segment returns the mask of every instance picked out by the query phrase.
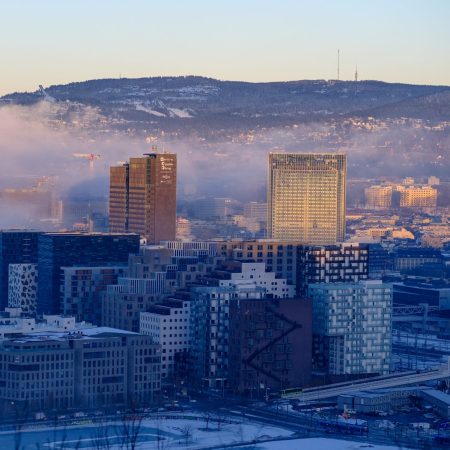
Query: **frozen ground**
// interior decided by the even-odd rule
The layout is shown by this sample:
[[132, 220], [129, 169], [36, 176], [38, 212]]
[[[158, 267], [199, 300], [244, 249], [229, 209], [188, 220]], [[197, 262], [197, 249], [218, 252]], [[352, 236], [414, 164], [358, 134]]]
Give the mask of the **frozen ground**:
[[[138, 431], [136, 450], [171, 449], [177, 449], [188, 448], [192, 450], [214, 447], [219, 448], [225, 448], [230, 445], [242, 443], [243, 445], [233, 449], [274, 450], [294, 449], [311, 450], [358, 450], [362, 449], [381, 450], [394, 450], [394, 447], [323, 438], [286, 440], [285, 438], [293, 437], [292, 431], [281, 428], [246, 421], [229, 424], [206, 423], [203, 417], [196, 417], [200, 420], [150, 418], [143, 421]], [[63, 450], [81, 449], [88, 450], [123, 450], [133, 448], [125, 443], [124, 435], [133, 436], [133, 428], [131, 422], [126, 429], [123, 423], [118, 422], [100, 425], [86, 424], [54, 429], [36, 426], [25, 429], [19, 434], [8, 432], [0, 433], [0, 449], [35, 450], [54, 449]], [[276, 439], [271, 442], [263, 442], [271, 439]], [[251, 442], [255, 442], [250, 445], [245, 445]]]

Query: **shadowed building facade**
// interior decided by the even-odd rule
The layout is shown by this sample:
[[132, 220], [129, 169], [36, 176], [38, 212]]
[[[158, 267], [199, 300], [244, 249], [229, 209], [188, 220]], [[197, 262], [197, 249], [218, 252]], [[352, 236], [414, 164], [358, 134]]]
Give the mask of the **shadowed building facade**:
[[8, 305], [9, 264], [36, 264], [38, 259], [38, 238], [41, 232], [28, 230], [2, 230], [0, 233], [0, 309], [4, 310]]
[[136, 158], [130, 158], [130, 162], [120, 166], [110, 168], [110, 202], [109, 206], [110, 222], [110, 232], [131, 232], [138, 233], [147, 240], [147, 243], [158, 243], [163, 240], [175, 240], [176, 234], [176, 182], [177, 158], [175, 154], [165, 153], [154, 153]]
[[61, 286], [63, 279], [62, 267], [75, 266], [104, 266], [108, 265], [113, 266], [126, 264], [130, 254], [139, 253], [139, 235], [135, 234], [105, 233], [62, 233], [46, 233], [39, 236], [38, 243], [38, 281], [37, 311], [39, 314], [46, 313], [57, 314], [63, 309], [63, 293]]
[[333, 244], [344, 241], [345, 235], [345, 219], [346, 155], [339, 154], [270, 153], [269, 159], [268, 210], [268, 234], [270, 238], [286, 240], [294, 240], [304, 244], [322, 245]]

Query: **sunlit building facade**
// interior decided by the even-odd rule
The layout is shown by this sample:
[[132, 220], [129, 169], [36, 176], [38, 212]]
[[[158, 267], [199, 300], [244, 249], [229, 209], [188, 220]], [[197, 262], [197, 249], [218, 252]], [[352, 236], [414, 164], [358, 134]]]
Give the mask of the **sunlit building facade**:
[[371, 186], [365, 189], [365, 195], [366, 205], [370, 208], [390, 208], [392, 205], [392, 196], [393, 190], [392, 186]]
[[305, 244], [332, 244], [343, 241], [345, 236], [346, 172], [346, 155], [338, 154], [270, 153], [269, 159], [268, 210], [268, 233], [271, 238], [286, 240], [295, 240]]
[[427, 185], [425, 186], [409, 186], [400, 190], [400, 207], [413, 208], [432, 208], [436, 207], [437, 201], [437, 189]]
[[133, 232], [138, 233], [150, 243], [158, 243], [163, 240], [174, 240], [176, 236], [176, 182], [177, 158], [175, 154], [165, 153], [154, 153], [136, 158], [130, 158], [129, 163], [116, 167], [110, 167], [110, 230], [116, 232]]

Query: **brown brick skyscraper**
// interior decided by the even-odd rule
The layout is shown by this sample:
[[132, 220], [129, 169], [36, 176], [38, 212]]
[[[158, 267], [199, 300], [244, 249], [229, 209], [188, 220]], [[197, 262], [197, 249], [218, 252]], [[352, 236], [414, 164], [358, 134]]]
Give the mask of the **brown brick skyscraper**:
[[176, 232], [176, 183], [177, 159], [175, 154], [165, 153], [151, 153], [139, 158], [130, 158], [130, 162], [122, 166], [110, 168], [110, 193], [109, 208], [110, 232], [135, 232], [146, 238], [148, 243], [158, 243], [162, 240], [175, 240]]

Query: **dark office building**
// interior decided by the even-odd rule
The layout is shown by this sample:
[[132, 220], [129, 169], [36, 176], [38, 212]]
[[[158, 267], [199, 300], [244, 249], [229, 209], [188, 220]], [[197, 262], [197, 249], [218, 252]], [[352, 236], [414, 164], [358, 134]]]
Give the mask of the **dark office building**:
[[39, 236], [38, 245], [38, 271], [39, 275], [37, 309], [38, 313], [59, 313], [62, 309], [62, 303], [61, 284], [62, 280], [61, 267], [68, 266], [86, 265], [90, 266], [127, 264], [129, 254], [138, 253], [139, 249], [140, 239], [138, 234], [100, 233], [47, 233]]
[[367, 244], [368, 248], [368, 266], [369, 278], [376, 279], [380, 278], [387, 272], [393, 269], [393, 257], [390, 255], [388, 250], [384, 248], [381, 244], [377, 243]]
[[437, 306], [443, 309], [450, 309], [450, 285], [441, 281], [429, 282], [425, 282], [418, 280], [406, 280], [403, 282], [393, 283], [393, 299], [394, 305], [412, 305], [416, 306], [422, 304], [427, 304], [430, 306]]
[[369, 252], [367, 244], [351, 243], [322, 246], [297, 246], [297, 295], [306, 295], [309, 284], [324, 283], [349, 282], [357, 282], [368, 278], [368, 258]]
[[38, 237], [41, 233], [37, 231], [15, 230], [2, 230], [0, 233], [0, 309], [2, 310], [8, 306], [8, 282], [9, 264], [37, 263], [38, 245]]
[[230, 325], [229, 384], [231, 388], [237, 392], [257, 397], [262, 397], [268, 393], [291, 387], [299, 387], [309, 384], [312, 368], [312, 309], [310, 300], [300, 299], [242, 299], [238, 302], [230, 302]]
[[443, 257], [441, 251], [437, 249], [420, 247], [400, 247], [395, 250], [393, 255], [394, 263], [394, 270], [398, 271], [403, 274], [415, 274], [420, 273], [420, 269], [430, 265], [433, 272], [436, 272], [436, 265], [441, 265], [441, 271], [443, 274]]

